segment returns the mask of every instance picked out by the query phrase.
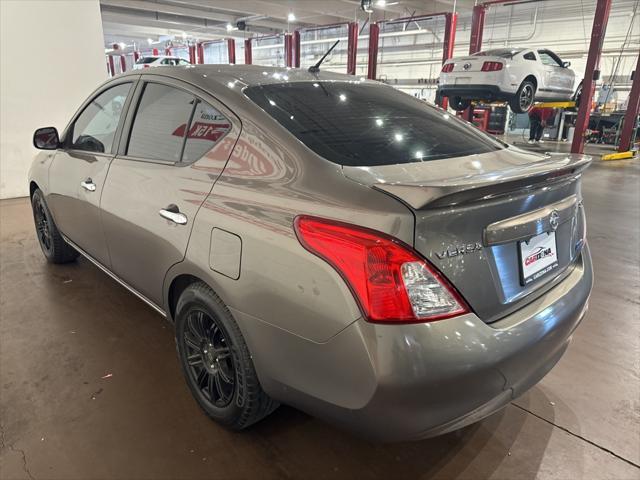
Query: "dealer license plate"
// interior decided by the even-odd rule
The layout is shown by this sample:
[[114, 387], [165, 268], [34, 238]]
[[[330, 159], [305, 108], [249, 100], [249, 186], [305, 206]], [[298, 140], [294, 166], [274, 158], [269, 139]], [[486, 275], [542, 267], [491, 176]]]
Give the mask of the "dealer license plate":
[[526, 241], [519, 242], [520, 264], [521, 281], [522, 285], [526, 285], [548, 273], [558, 267], [557, 249], [555, 232], [545, 232]]

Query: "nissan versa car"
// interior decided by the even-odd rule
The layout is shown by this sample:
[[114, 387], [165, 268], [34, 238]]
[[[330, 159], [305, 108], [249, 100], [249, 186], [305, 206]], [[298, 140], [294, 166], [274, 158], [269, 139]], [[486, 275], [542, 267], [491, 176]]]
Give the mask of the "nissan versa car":
[[463, 110], [469, 106], [471, 100], [480, 99], [493, 101], [498, 100], [508, 101], [511, 108], [515, 113], [523, 113], [529, 110], [535, 101], [551, 101], [574, 100], [579, 103], [582, 87], [582, 83], [570, 67], [570, 62], [563, 61], [553, 51], [546, 49], [501, 48], [478, 52], [469, 56], [450, 59], [444, 63], [440, 76], [438, 94], [449, 98], [452, 108]]
[[590, 157], [566, 154], [534, 154], [506, 145], [446, 113], [383, 84], [334, 73], [268, 67], [203, 65], [140, 70], [117, 76], [98, 88], [83, 104], [60, 136], [54, 127], [36, 130], [33, 144], [42, 151], [32, 165], [29, 182], [37, 235], [45, 257], [52, 263], [70, 262], [81, 254], [174, 323], [178, 355], [188, 385], [200, 406], [212, 419], [234, 430], [250, 426], [284, 403], [371, 438], [386, 441], [424, 438], [456, 429], [494, 413], [540, 380], [557, 363], [585, 312], [593, 281], [580, 185]]

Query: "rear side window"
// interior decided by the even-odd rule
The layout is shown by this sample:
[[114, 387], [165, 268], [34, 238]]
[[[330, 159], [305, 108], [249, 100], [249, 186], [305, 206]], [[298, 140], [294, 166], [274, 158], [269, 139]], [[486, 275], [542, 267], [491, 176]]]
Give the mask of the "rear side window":
[[169, 86], [147, 82], [138, 106], [129, 141], [127, 155], [147, 159], [174, 162], [180, 162], [184, 140], [185, 128], [189, 123], [195, 100], [194, 96], [184, 91]]
[[523, 57], [524, 59], [534, 61], [536, 60], [535, 54], [533, 52], [529, 52], [523, 55]]
[[248, 87], [244, 93], [315, 153], [337, 164], [348, 166], [373, 166], [409, 163], [491, 152], [504, 148], [500, 143], [477, 129], [469, 126], [446, 113], [391, 87], [374, 84], [362, 84], [350, 82], [295, 82]]
[[131, 83], [124, 83], [108, 89], [97, 96], [89, 103], [75, 121], [70, 131], [70, 144], [68, 148], [101, 153], [112, 153], [115, 134], [127, 96], [131, 87]]
[[231, 129], [231, 125], [227, 119], [217, 110], [213, 107], [205, 102], [198, 100], [196, 107], [186, 140], [182, 162], [189, 163], [197, 160], [207, 152]]

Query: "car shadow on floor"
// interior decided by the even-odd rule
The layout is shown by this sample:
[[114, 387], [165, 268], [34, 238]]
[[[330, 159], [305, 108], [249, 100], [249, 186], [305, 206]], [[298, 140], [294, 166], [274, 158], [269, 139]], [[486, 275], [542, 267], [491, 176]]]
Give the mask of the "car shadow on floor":
[[[279, 462], [281, 471], [295, 478], [301, 475], [311, 478], [337, 477], [342, 478], [493, 478], [535, 478], [552, 434], [552, 425], [529, 415], [526, 411], [528, 400], [519, 402], [523, 409], [511, 405], [482, 421], [458, 431], [421, 441], [390, 444], [379, 444], [366, 441], [339, 430], [290, 407], [281, 407], [269, 417], [242, 434], [246, 440], [261, 442]], [[537, 390], [530, 395], [545, 397], [544, 391]], [[543, 398], [536, 398], [536, 404], [546, 403]], [[544, 414], [553, 417], [553, 411]]]

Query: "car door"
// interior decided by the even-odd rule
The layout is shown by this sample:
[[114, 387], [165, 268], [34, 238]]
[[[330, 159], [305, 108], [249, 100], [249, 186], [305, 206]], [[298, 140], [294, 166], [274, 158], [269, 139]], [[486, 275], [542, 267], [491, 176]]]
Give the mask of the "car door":
[[574, 79], [573, 71], [563, 66], [563, 62], [556, 54], [549, 50], [538, 50], [538, 54], [544, 70], [544, 85], [538, 88], [541, 97], [546, 97], [556, 99], [569, 99], [573, 93], [573, 87]]
[[129, 77], [109, 84], [94, 95], [81, 108], [63, 135], [62, 146], [56, 153], [49, 171], [49, 193], [47, 201], [50, 210], [60, 231], [74, 243], [96, 260], [106, 266], [110, 265], [108, 250], [101, 225], [99, 209], [100, 199], [110, 163], [115, 154], [118, 137], [124, 122], [124, 113], [128, 107], [136, 77]]
[[195, 88], [175, 80], [154, 75], [152, 80], [140, 82], [126, 121], [117, 157], [112, 162], [102, 197], [101, 207], [103, 223], [112, 261], [112, 272], [158, 308], [162, 306], [162, 288], [165, 275], [169, 268], [184, 258], [194, 220], [198, 211], [227, 162], [240, 132], [240, 120], [212, 97]]

